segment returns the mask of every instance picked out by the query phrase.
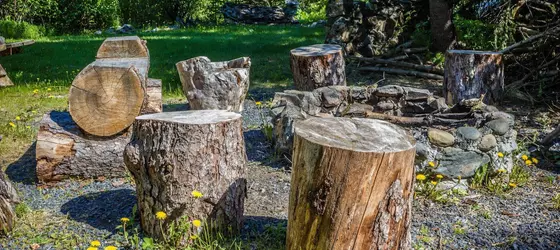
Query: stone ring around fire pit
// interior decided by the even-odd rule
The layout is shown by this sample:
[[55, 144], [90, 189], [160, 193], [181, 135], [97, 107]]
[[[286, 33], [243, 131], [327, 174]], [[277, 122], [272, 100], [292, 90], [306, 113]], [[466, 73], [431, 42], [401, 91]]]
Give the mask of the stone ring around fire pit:
[[484, 104], [477, 99], [464, 101], [452, 107], [448, 107], [442, 97], [434, 96], [429, 90], [392, 85], [387, 85], [380, 88], [355, 86], [332, 86], [319, 88], [309, 92], [292, 90], [276, 93], [271, 111], [274, 125], [274, 148], [279, 153], [291, 153], [294, 122], [312, 117], [364, 117], [382, 119], [408, 128], [417, 141], [416, 171], [424, 171], [431, 167], [432, 172], [443, 175], [448, 179], [467, 179], [473, 176], [479, 167], [488, 165], [490, 171], [497, 171], [502, 168], [511, 173], [513, 166], [512, 153], [517, 147], [516, 140], [517, 134], [513, 127], [515, 118], [507, 113], [499, 111], [496, 107]]

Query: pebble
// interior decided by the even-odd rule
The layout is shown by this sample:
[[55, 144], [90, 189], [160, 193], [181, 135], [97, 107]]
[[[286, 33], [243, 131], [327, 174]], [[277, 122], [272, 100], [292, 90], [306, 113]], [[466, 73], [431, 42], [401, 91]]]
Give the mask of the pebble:
[[465, 151], [461, 149], [453, 148], [446, 148], [436, 157], [439, 159], [439, 163], [438, 167], [434, 171], [445, 176], [449, 178], [458, 178], [459, 176], [462, 178], [467, 178], [472, 177], [477, 169], [481, 166], [490, 162], [490, 158], [486, 155], [481, 154], [473, 151]]
[[486, 123], [485, 127], [486, 126], [491, 129], [492, 129], [493, 132], [498, 135], [503, 135], [507, 133], [509, 131], [511, 122], [508, 120], [501, 118], [500, 119], [494, 120], [487, 123]]
[[461, 127], [457, 129], [457, 135], [458, 135], [465, 139], [470, 140], [475, 140], [479, 139], [481, 135], [479, 131], [476, 128], [472, 127]]
[[490, 151], [491, 150], [497, 146], [497, 141], [494, 135], [490, 134], [486, 135], [487, 136], [482, 137], [481, 141], [479, 145], [479, 149], [484, 152]]
[[431, 143], [432, 143], [437, 146], [444, 147], [452, 146], [453, 145], [455, 141], [455, 137], [450, 133], [446, 132], [442, 130], [430, 128], [428, 131], [428, 137]]

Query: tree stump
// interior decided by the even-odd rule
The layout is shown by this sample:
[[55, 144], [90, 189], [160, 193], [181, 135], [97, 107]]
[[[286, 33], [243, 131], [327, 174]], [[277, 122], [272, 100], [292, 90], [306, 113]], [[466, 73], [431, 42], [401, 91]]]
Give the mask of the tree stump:
[[293, 172], [290, 196], [287, 238], [287, 249], [411, 249], [410, 233], [414, 175], [415, 144], [414, 139], [398, 126], [383, 121], [358, 118], [312, 118], [296, 123], [292, 161]]
[[310, 46], [302, 47], [291, 50], [291, 68], [293, 75], [294, 82], [296, 90], [311, 91], [317, 88], [327, 86], [339, 85], [346, 86], [345, 69], [345, 64], [342, 49], [339, 45], [325, 44], [319, 44]]
[[146, 99], [143, 107], [141, 113], [144, 114], [159, 113], [163, 111], [162, 100], [162, 81], [159, 79], [153, 79], [149, 78], [146, 85]]
[[[154, 237], [161, 238], [161, 231], [155, 213], [163, 210], [168, 216], [165, 225], [186, 215], [190, 219], [208, 220], [219, 228], [231, 228], [235, 232], [241, 228], [246, 190], [246, 158], [241, 115], [223, 110], [201, 110], [197, 111], [169, 112], [139, 116], [133, 125], [133, 136], [124, 153], [125, 164], [135, 179], [141, 223], [145, 232]], [[200, 199], [193, 198], [190, 193], [195, 190], [202, 192], [204, 196]]]
[[251, 63], [250, 58], [246, 57], [224, 62], [212, 62], [206, 57], [197, 57], [187, 60], [178, 62], [176, 65], [182, 84], [183, 91], [188, 100], [191, 109], [196, 110], [210, 110], [214, 109], [241, 112], [243, 109], [243, 103], [249, 87], [249, 76]]
[[13, 187], [10, 182], [5, 176], [4, 173], [0, 173], [0, 234], [6, 232], [10, 232], [12, 229], [17, 218], [15, 211], [16, 204], [20, 202], [17, 192]]
[[13, 82], [11, 80], [8, 76], [7, 73], [4, 68], [0, 64], [0, 87], [13, 86]]
[[444, 96], [448, 105], [453, 105], [459, 103], [464, 100], [479, 98], [483, 97], [483, 102], [487, 104], [493, 104], [500, 101], [504, 92], [504, 67], [501, 53], [495, 52], [470, 51], [464, 50], [449, 50], [446, 54], [444, 70]]
[[148, 49], [146, 45], [146, 41], [141, 39], [137, 36], [125, 36], [123, 37], [115, 37], [107, 38], [102, 44], [98, 50], [96, 58], [98, 59], [109, 58], [149, 58], [149, 53]]
[[121, 59], [99, 59], [86, 67], [75, 78], [70, 89], [69, 100], [69, 110], [72, 117], [79, 127], [91, 135], [102, 136], [111, 136], [120, 132], [129, 127], [140, 113], [144, 102], [148, 68], [149, 68], [149, 59], [145, 58], [125, 58]]
[[98, 177], [121, 177], [126, 176], [127, 171], [124, 165], [123, 156], [124, 149], [130, 139], [129, 133], [120, 134], [110, 137], [101, 137], [84, 134], [73, 120], [68, 112], [62, 112], [52, 111], [44, 116], [41, 121], [37, 137], [36, 150], [36, 170], [38, 181], [42, 184], [52, 184], [58, 181], [71, 177], [91, 178]]

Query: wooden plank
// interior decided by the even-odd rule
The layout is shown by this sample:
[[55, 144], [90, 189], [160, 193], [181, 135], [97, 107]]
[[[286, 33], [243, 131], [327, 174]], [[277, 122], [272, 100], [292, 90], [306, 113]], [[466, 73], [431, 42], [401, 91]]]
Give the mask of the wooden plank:
[[10, 43], [8, 43], [5, 45], [6, 49], [11, 48], [21, 47], [24, 46], [33, 44], [36, 42], [33, 40], [23, 40], [25, 41]]

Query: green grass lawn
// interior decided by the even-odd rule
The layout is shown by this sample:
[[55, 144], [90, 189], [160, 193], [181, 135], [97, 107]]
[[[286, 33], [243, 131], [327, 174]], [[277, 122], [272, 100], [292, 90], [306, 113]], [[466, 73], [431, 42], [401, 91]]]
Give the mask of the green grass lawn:
[[[301, 46], [323, 42], [323, 29], [294, 26], [232, 26], [204, 27], [152, 33], [138, 33], [140, 37], [146, 40], [150, 51], [151, 63], [149, 74], [151, 78], [163, 79], [164, 99], [184, 99], [180, 88], [181, 84], [175, 66], [176, 62], [198, 56], [208, 56], [212, 61], [227, 60], [248, 55], [252, 59], [250, 92], [258, 99], [263, 97], [258, 93], [269, 93], [291, 87], [292, 78], [289, 63], [289, 50]], [[94, 61], [97, 50], [106, 36], [80, 35], [82, 36], [69, 36], [49, 37], [37, 40], [34, 45], [26, 46], [23, 53], [0, 58], [0, 62], [16, 86], [0, 89], [0, 135], [4, 137], [0, 144], [0, 163], [3, 168], [22, 154], [35, 138], [38, 122], [43, 114], [51, 110], [65, 110], [67, 106], [67, 93], [73, 79], [85, 66]]]

